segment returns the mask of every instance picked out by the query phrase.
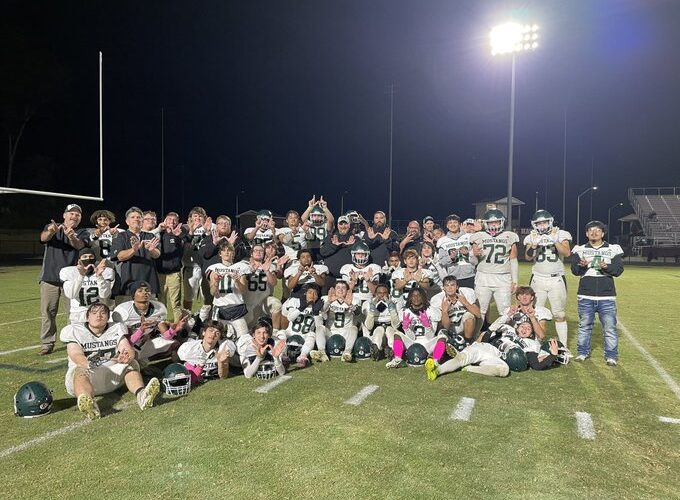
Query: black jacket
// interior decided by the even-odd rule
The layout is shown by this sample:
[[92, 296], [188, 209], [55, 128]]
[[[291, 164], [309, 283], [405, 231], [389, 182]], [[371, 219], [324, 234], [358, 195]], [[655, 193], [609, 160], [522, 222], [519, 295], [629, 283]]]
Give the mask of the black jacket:
[[[589, 243], [574, 247], [572, 255], [571, 268], [573, 274], [581, 277], [579, 284], [577, 295], [581, 296], [600, 297], [612, 297], [616, 296], [616, 291], [614, 281], [614, 277], [618, 277], [622, 274], [624, 269], [622, 260], [623, 252], [619, 245], [611, 245], [607, 242], [596, 249]], [[600, 255], [610, 261], [605, 269], [592, 267], [593, 256]], [[583, 267], [578, 264], [583, 257], [590, 262], [589, 267]]]

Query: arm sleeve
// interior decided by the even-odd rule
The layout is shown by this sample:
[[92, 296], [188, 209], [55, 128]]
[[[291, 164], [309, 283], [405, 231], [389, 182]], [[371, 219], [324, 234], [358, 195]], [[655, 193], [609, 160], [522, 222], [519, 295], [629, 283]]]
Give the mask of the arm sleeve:
[[243, 369], [244, 376], [247, 378], [252, 378], [256, 373], [261, 359], [256, 356], [252, 363], [248, 360], [243, 360], [245, 361], [241, 363], [246, 365]]
[[623, 262], [620, 254], [613, 257], [610, 264], [608, 265], [606, 269], [601, 269], [602, 272], [611, 276], [616, 277], [620, 276], [623, 272]]
[[515, 258], [510, 260], [510, 265], [511, 271], [510, 269], [511, 278], [513, 283], [518, 283], [518, 260]]
[[[79, 272], [75, 279], [65, 280], [63, 285], [64, 293], [69, 299], [73, 299], [77, 297], [79, 292], [81, 288], [84, 277]], [[108, 298], [107, 296], [102, 298]], [[110, 296], [110, 289], [109, 294]]]

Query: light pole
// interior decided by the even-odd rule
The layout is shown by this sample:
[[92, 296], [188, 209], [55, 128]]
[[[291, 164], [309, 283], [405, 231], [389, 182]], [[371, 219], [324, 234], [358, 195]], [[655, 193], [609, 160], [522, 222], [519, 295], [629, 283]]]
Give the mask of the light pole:
[[344, 201], [345, 195], [348, 195], [349, 193], [350, 192], [345, 190], [342, 194], [341, 197], [341, 202], [340, 206], [341, 210], [340, 211], [340, 215], [344, 215]]
[[611, 231], [610, 226], [611, 228], [611, 210], [617, 207], [623, 206], [623, 202], [620, 202], [616, 204], [610, 207], [609, 207], [608, 211], [607, 228], [608, 236], [612, 237], [611, 236]]
[[494, 27], [491, 31], [490, 35], [491, 51], [492, 55], [512, 54], [511, 77], [510, 118], [508, 173], [507, 216], [512, 228], [512, 194], [514, 143], [515, 99], [515, 82], [516, 54], [525, 51], [532, 51], [538, 48], [538, 33], [539, 27], [535, 25], [523, 25], [511, 22]]
[[580, 243], [581, 228], [580, 225], [580, 201], [581, 197], [591, 191], [595, 191], [599, 188], [596, 186], [591, 186], [578, 195], [577, 200], [577, 226], [576, 230], [577, 236], [577, 245], [581, 244]]
[[236, 207], [235, 219], [236, 225], [238, 228], [240, 222], [239, 217], [239, 199], [240, 195], [247, 193], [242, 189], [237, 192], [236, 197], [236, 204], [235, 209]]

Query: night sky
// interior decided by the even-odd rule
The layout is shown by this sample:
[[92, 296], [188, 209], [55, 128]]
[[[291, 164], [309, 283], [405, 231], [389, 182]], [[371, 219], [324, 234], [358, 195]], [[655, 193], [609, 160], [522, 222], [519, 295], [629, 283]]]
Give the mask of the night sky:
[[[37, 107], [17, 151], [13, 186], [98, 195], [98, 50], [104, 53], [104, 133], [105, 205], [119, 214], [132, 204], [160, 211], [161, 108], [165, 108], [165, 210], [186, 211], [199, 203], [213, 215], [235, 212], [235, 194], [242, 188], [240, 209], [303, 210], [312, 193], [325, 195], [337, 215], [342, 191], [349, 191], [344, 206], [369, 214], [388, 205], [389, 87], [394, 83], [394, 220], [426, 216], [473, 215], [473, 202], [506, 196], [510, 95], [510, 57], [490, 56], [488, 36], [491, 26], [511, 19], [541, 25], [541, 45], [538, 51], [517, 56], [517, 73], [514, 195], [527, 203], [523, 216], [532, 213], [537, 190], [542, 204], [561, 221], [564, 112], [568, 121], [567, 228], [574, 230], [577, 194], [591, 185], [591, 173], [600, 189], [593, 198], [593, 217], [606, 220], [608, 207], [625, 200], [628, 187], [680, 185], [678, 120], [680, 81], [680, 2], [656, 0], [484, 1], [319, 0], [277, 1], [120, 1], [40, 2], [25, 0], [8, 3], [0, 20], [2, 144], [26, 103]], [[4, 185], [7, 159], [0, 161], [0, 183]], [[589, 195], [582, 200], [582, 213], [589, 215]], [[613, 213], [619, 217], [629, 212], [626, 207]]]

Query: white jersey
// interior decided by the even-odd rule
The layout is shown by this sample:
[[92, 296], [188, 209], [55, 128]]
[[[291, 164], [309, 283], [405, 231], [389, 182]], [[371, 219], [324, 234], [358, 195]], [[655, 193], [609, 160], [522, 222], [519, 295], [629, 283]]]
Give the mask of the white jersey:
[[[256, 305], [260, 304], [273, 294], [273, 288], [269, 286], [267, 279], [267, 273], [260, 269], [253, 272], [249, 261], [240, 261], [231, 267], [240, 275], [247, 276], [247, 290], [243, 295], [245, 302], [249, 309]], [[276, 273], [276, 266], [273, 262], [269, 272]]]
[[[379, 266], [375, 264], [370, 264], [362, 268], [357, 267], [353, 264], [346, 264], [341, 267], [340, 272], [343, 280], [349, 282], [351, 278], [350, 274], [353, 272], [357, 278], [357, 282], [352, 291], [353, 295], [353, 302], [358, 305], [372, 298], [372, 294], [368, 286], [368, 282], [377, 283], [379, 279], [381, 270]], [[370, 279], [366, 276], [371, 275]]]
[[96, 232], [96, 228], [89, 229], [92, 246], [98, 260], [110, 258], [112, 247], [112, 242], [115, 236], [109, 231], [104, 232], [98, 237], [95, 236]]
[[[107, 362], [114, 364], [118, 362], [111, 359], [116, 356], [118, 343], [123, 336], [127, 334], [127, 330], [124, 324], [118, 323], [109, 323], [106, 330], [99, 336], [95, 335], [89, 328], [87, 324], [72, 324], [68, 325], [61, 330], [60, 337], [60, 341], [66, 344], [71, 343], [75, 343], [81, 347], [87, 359], [91, 370]], [[73, 368], [78, 365], [69, 357], [68, 362], [68, 367]]]
[[282, 241], [285, 253], [291, 260], [296, 260], [298, 251], [302, 249], [306, 249], [308, 241], [307, 234], [303, 228], [300, 226], [294, 231], [289, 227], [285, 227], [276, 229], [276, 234]]
[[[458, 330], [464, 315], [468, 310], [458, 299], [454, 304], [450, 304], [447, 313], [453, 329]], [[433, 312], [433, 319], [439, 322], [444, 313], [442, 310], [442, 303], [446, 293], [443, 291], [433, 296], [429, 305]], [[458, 294], [462, 294], [469, 304], [474, 304], [477, 299], [473, 289], [465, 287], [460, 287], [458, 290]]]
[[[307, 284], [316, 283], [314, 276], [307, 271], [303, 271], [297, 282], [296, 287], [301, 287]], [[288, 285], [289, 278], [298, 274], [300, 267], [299, 263], [295, 262], [284, 271], [284, 278]], [[329, 271], [327, 266], [319, 264], [313, 264], [313, 267], [317, 275], [327, 275]]]
[[321, 226], [311, 226], [309, 233], [307, 233], [306, 238], [308, 241], [307, 248], [319, 248], [324, 240], [328, 235], [327, 223], [323, 222], [325, 223]]
[[213, 305], [221, 307], [224, 306], [231, 306], [244, 304], [244, 298], [239, 287], [235, 283], [233, 278], [227, 274], [233, 272], [238, 274], [240, 268], [235, 264], [226, 265], [221, 263], [217, 263], [209, 266], [206, 270], [206, 275], [210, 272], [215, 272], [223, 276], [219, 283], [217, 293], [213, 295]]
[[177, 352], [179, 359], [190, 364], [203, 367], [202, 378], [215, 378], [218, 376], [217, 363], [217, 353], [227, 350], [232, 357], [236, 352], [236, 345], [230, 340], [226, 340], [219, 342], [215, 348], [205, 351], [202, 340], [198, 339], [196, 340], [190, 340], [182, 344], [179, 348]]
[[[471, 262], [472, 252], [470, 244], [470, 233], [462, 233], [455, 239], [448, 236], [444, 236], [437, 241], [437, 246], [440, 263], [446, 270], [448, 274], [452, 275], [458, 279], [466, 279], [475, 276], [475, 265]], [[467, 250], [467, 254], [461, 252], [461, 248]]]
[[323, 309], [326, 314], [326, 325], [330, 330], [341, 329], [352, 326], [354, 321], [354, 313], [355, 305], [335, 300], [333, 302], [329, 302], [328, 296], [325, 296], [320, 299], [324, 301], [324, 307]]
[[251, 241], [246, 238], [246, 240], [250, 241], [251, 246], [258, 244], [263, 245], [269, 242], [274, 240], [276, 230], [273, 230], [268, 227], [258, 229], [254, 227], [250, 227], [245, 230], [244, 237], [252, 233], [256, 233]]
[[316, 326], [317, 318], [320, 318], [320, 308], [309, 305], [301, 310], [301, 300], [297, 297], [290, 297], [283, 305], [283, 312], [289, 322], [286, 332], [288, 336], [294, 334], [305, 335], [316, 330]]
[[[432, 276], [430, 280], [430, 286], [439, 289], [441, 289], [443, 277], [447, 274], [445, 269], [440, 266], [438, 262], [434, 259], [421, 259], [421, 264], [424, 269], [430, 272]], [[431, 289], [429, 292], [431, 293]]]
[[558, 252], [555, 246], [555, 242], [571, 241], [572, 239], [570, 232], [559, 229], [553, 237], [551, 234], [539, 234], [534, 230], [526, 236], [523, 242], [525, 246], [535, 244], [537, 245], [535, 257], [532, 269], [533, 275], [542, 276], [564, 275], [564, 267], [563, 258]]
[[519, 238], [517, 234], [507, 230], [495, 236], [492, 236], [483, 230], [475, 233], [470, 236], [470, 244], [477, 244], [483, 253], [478, 257], [478, 261], [477, 271], [492, 274], [510, 274], [511, 270], [510, 261], [510, 253], [513, 246], [519, 242]]
[[524, 338], [517, 336], [513, 341], [526, 353], [534, 353], [539, 354], [542, 348], [541, 342], [535, 339], [531, 338]]
[[[242, 368], [245, 370], [249, 365], [255, 361], [256, 353], [253, 343], [253, 337], [248, 334], [244, 334], [237, 340], [237, 349], [240, 359]], [[275, 362], [273, 357], [270, 352], [267, 352], [259, 363], [255, 377], [259, 379], [268, 379], [277, 376], [278, 372], [275, 367]]]
[[404, 332], [411, 340], [429, 339], [434, 338], [437, 324], [435, 318], [437, 313], [430, 308], [416, 314], [409, 308], [403, 310], [401, 317], [401, 325]]
[[[416, 287], [417, 283], [415, 280], [408, 281], [404, 287], [400, 290], [396, 288], [396, 279], [403, 280], [406, 272], [406, 268], [397, 268], [392, 274], [390, 279], [391, 283], [391, 297], [397, 304], [400, 309], [403, 305], [409, 292]], [[433, 277], [432, 272], [427, 269], [422, 269], [422, 278], [432, 280]]]
[[578, 254], [579, 258], [584, 260], [589, 264], [586, 273], [581, 277], [586, 276], [599, 277], [605, 275], [600, 269], [599, 263], [604, 262], [608, 265], [610, 264], [613, 258], [624, 253], [621, 247], [616, 244], [609, 244], [606, 246], [602, 246], [599, 248], [595, 248], [583, 245], [575, 246], [571, 253]]
[[[131, 300], [120, 304], [115, 308], [112, 314], [112, 321], [124, 323], [131, 331], [135, 330], [141, 323], [141, 315], [134, 305], [134, 301]], [[149, 306], [145, 314], [145, 320], [158, 322], [166, 320], [167, 316], [167, 308], [161, 303], [153, 300], [149, 302]]]
[[[387, 305], [382, 311], [378, 310], [378, 315], [375, 320], [375, 325], [391, 325], [391, 314]], [[365, 301], [362, 306], [362, 314], [364, 318], [368, 317], [370, 313], [370, 309], [371, 301]], [[385, 302], [389, 302], [389, 299]]]
[[75, 322], [84, 322], [87, 309], [91, 304], [100, 302], [110, 306], [112, 302], [110, 298], [115, 275], [114, 270], [108, 267], [104, 269], [101, 278], [95, 275], [85, 276], [81, 275], [76, 266], [69, 266], [61, 269], [59, 274], [60, 280], [64, 282], [63, 286], [65, 295], [70, 299], [70, 321]]
[[[508, 308], [503, 311], [502, 315], [508, 318], [507, 323], [511, 325], [514, 328], [521, 323], [526, 322], [530, 322], [529, 316], [520, 310], [511, 315], [509, 313], [511, 308]], [[550, 310], [541, 306], [537, 306], [534, 308], [535, 316], [538, 321], [550, 321], [554, 318]]]

